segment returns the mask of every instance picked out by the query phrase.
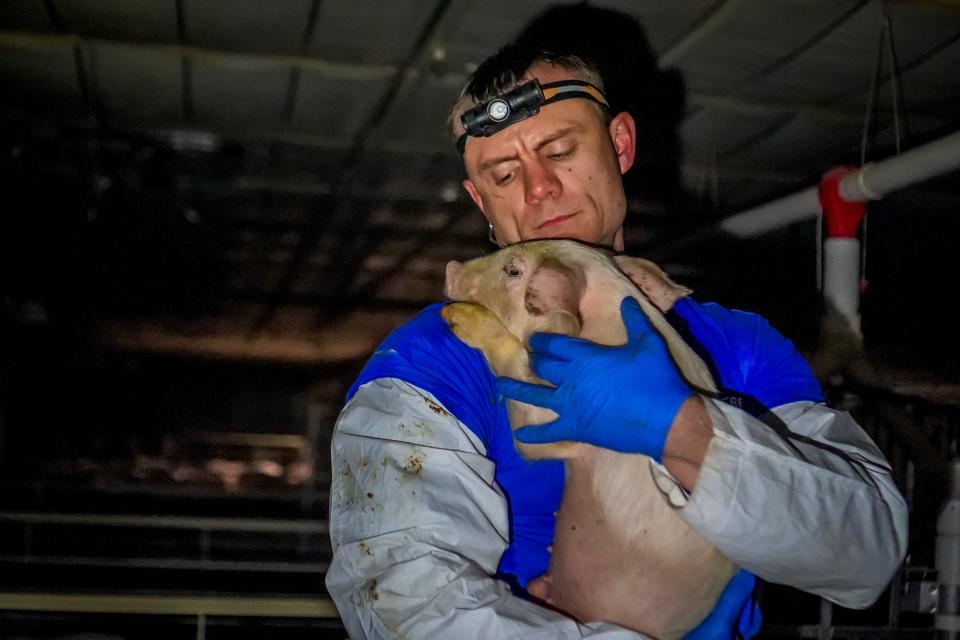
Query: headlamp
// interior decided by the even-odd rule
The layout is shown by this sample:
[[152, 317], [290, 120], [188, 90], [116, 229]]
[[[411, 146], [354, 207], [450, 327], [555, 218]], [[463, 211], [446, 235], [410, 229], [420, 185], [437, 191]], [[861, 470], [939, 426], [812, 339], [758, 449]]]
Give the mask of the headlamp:
[[571, 98], [584, 98], [592, 100], [609, 112], [609, 105], [605, 96], [597, 87], [587, 82], [572, 79], [548, 83], [541, 86], [537, 80], [531, 81], [482, 103], [462, 114], [460, 119], [465, 131], [457, 141], [456, 146], [462, 156], [464, 152], [467, 136], [488, 137], [520, 121], [539, 113], [540, 107], [558, 101]]

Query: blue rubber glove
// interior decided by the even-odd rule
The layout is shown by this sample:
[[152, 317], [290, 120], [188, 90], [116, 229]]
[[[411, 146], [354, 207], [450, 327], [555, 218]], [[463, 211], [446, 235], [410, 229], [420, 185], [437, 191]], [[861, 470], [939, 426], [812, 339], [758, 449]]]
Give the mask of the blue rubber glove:
[[535, 444], [567, 440], [584, 442], [620, 452], [645, 454], [660, 462], [668, 432], [680, 407], [693, 393], [678, 371], [661, 336], [655, 331], [636, 300], [627, 296], [621, 304], [621, 313], [627, 333], [627, 344], [611, 347], [571, 337], [538, 332], [530, 337], [531, 366], [538, 376], [554, 384], [556, 388], [532, 384], [508, 378], [498, 378], [498, 387], [502, 395], [526, 403], [551, 409], [560, 416], [547, 424], [520, 428], [513, 434], [522, 443]]
[[685, 640], [731, 640], [738, 631], [739, 637], [749, 638], [758, 633], [760, 625], [760, 611], [750, 600], [756, 581], [754, 575], [741, 569], [733, 577], [723, 591], [714, 609], [700, 625], [685, 636]]

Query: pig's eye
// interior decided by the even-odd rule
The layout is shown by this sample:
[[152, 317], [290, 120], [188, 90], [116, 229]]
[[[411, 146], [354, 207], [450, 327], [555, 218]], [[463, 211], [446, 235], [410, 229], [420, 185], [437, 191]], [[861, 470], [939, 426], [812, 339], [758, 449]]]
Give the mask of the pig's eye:
[[511, 278], [519, 277], [522, 273], [520, 269], [513, 264], [508, 264], [504, 266], [503, 270], [506, 275]]

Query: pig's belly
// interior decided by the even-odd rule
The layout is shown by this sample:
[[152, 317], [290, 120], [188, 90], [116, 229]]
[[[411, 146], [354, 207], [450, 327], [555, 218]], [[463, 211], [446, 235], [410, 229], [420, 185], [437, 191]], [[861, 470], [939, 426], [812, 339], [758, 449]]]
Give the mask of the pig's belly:
[[669, 506], [652, 479], [649, 459], [643, 456], [618, 454], [590, 447], [583, 457], [568, 460], [563, 502], [557, 516], [554, 543], [549, 572], [552, 579], [550, 602], [583, 622], [606, 620], [660, 639], [679, 638], [697, 625], [710, 611], [735, 569], [730, 561], [692, 529]]

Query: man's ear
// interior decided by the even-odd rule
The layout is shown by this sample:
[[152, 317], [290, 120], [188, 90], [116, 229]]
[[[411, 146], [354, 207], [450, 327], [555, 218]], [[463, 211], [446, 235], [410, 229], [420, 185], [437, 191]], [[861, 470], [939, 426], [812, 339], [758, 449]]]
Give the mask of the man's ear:
[[481, 197], [475, 186], [469, 178], [463, 180], [462, 185], [468, 193], [475, 204], [485, 215], [484, 205]]
[[621, 112], [611, 120], [608, 128], [617, 158], [621, 173], [623, 174], [632, 167], [635, 158], [636, 128], [635, 121], [629, 113]]

